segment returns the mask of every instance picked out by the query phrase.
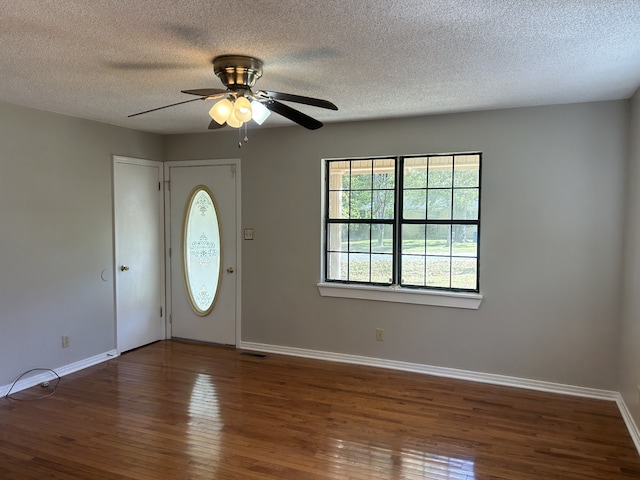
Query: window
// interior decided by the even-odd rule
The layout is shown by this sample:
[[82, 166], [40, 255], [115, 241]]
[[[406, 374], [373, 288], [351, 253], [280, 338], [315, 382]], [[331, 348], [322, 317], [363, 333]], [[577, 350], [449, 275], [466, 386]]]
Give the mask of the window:
[[326, 188], [324, 281], [328, 282], [469, 292], [479, 292], [478, 262], [479, 258], [481, 153], [463, 153], [363, 159], [326, 160]]
[[218, 213], [213, 195], [207, 187], [200, 185], [193, 190], [188, 201], [183, 222], [183, 262], [184, 278], [190, 304], [194, 312], [200, 316], [206, 316], [212, 311], [218, 292], [220, 284], [221, 254], [221, 240]]

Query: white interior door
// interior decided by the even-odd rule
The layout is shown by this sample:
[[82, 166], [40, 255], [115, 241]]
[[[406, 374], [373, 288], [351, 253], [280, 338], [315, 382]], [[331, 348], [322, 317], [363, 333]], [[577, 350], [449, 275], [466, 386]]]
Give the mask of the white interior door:
[[123, 352], [165, 338], [165, 323], [162, 310], [164, 302], [164, 234], [163, 201], [161, 187], [163, 179], [163, 167], [161, 162], [114, 157], [114, 220], [115, 242], [115, 279], [117, 330], [117, 350]]
[[[168, 196], [170, 257], [169, 261], [171, 337], [231, 345], [236, 345], [239, 338], [239, 252], [238, 245], [239, 205], [239, 160], [220, 161], [168, 162], [165, 167], [165, 175], [169, 183]], [[197, 231], [186, 243], [185, 217], [191, 204], [198, 205], [204, 215], [212, 205], [205, 199], [202, 203], [193, 196], [204, 188], [211, 195], [219, 224], [217, 228], [220, 234], [219, 241], [213, 233]], [[200, 274], [217, 281], [214, 287], [200, 286], [200, 279], [188, 285], [190, 268], [201, 270]], [[206, 303], [200, 310], [194, 297], [199, 294], [213, 300], [209, 312]], [[195, 217], [201, 212], [196, 208]], [[185, 262], [190, 264], [185, 269]]]

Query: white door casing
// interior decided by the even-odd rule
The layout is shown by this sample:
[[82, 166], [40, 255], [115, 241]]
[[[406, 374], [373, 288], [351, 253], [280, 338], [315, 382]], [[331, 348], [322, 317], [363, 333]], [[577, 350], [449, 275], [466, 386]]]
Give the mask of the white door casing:
[[[168, 336], [212, 343], [231, 345], [238, 345], [240, 341], [240, 289], [241, 281], [239, 233], [240, 219], [240, 159], [216, 160], [173, 162], [165, 162], [165, 177], [167, 185], [165, 192], [166, 241], [170, 252], [166, 261], [167, 269], [167, 306], [170, 317], [170, 328]], [[204, 185], [213, 194], [220, 223], [221, 243], [220, 249], [221, 257], [220, 284], [216, 300], [210, 313], [203, 316], [197, 315], [191, 307], [185, 283], [183, 262], [184, 258], [183, 225], [186, 207], [195, 186]]]
[[165, 338], [164, 297], [165, 287], [163, 193], [160, 187], [163, 181], [163, 167], [161, 162], [114, 156], [113, 163], [114, 235], [115, 261], [114, 265], [117, 349], [119, 353]]

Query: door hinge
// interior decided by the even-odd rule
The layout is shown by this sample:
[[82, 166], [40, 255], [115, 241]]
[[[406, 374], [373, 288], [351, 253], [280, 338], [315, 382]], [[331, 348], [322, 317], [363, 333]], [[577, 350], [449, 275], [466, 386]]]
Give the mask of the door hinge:
[[163, 309], [161, 305], [160, 310], [160, 317], [163, 317]]
[[170, 312], [169, 319], [169, 324], [172, 324], [172, 315]]
[[172, 251], [171, 253], [171, 247], [169, 247], [168, 252], [169, 258], [171, 258]]
[[158, 190], [161, 191], [161, 182], [158, 182]]

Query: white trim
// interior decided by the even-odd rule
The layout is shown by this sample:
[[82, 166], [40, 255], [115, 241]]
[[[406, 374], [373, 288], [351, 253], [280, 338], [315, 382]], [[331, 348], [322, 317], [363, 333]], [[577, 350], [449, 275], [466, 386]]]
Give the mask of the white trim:
[[639, 454], [640, 454], [640, 430], [634, 420], [621, 394], [617, 392], [616, 401], [619, 409], [630, 435]]
[[[53, 370], [61, 377], [68, 375], [75, 372], [117, 357], [118, 355], [116, 349], [106, 352], [54, 369]], [[46, 381], [50, 381], [56, 379], [55, 375], [45, 370], [43, 373], [31, 376], [17, 382], [10, 393], [13, 393], [35, 386]], [[11, 387], [11, 383], [0, 388], [0, 397], [4, 397], [8, 392]]]
[[317, 284], [321, 297], [336, 297], [402, 303], [471, 309], [478, 309], [483, 299], [482, 294], [471, 293], [414, 289], [370, 286], [366, 285], [357, 285], [321, 282]]

